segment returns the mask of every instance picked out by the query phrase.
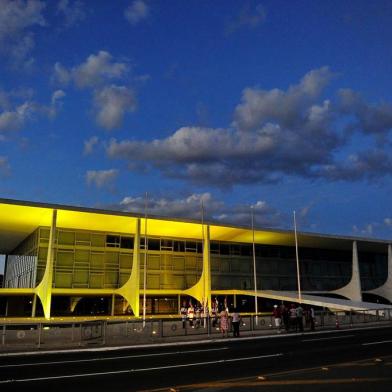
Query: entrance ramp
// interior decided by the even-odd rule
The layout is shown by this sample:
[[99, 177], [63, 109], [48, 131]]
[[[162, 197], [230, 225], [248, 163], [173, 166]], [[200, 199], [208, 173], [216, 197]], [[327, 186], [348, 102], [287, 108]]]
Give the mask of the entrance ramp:
[[[265, 298], [274, 299], [278, 301], [292, 302], [295, 303], [301, 302], [303, 304], [329, 308], [334, 311], [367, 311], [376, 313], [376, 312], [388, 309], [392, 310], [392, 305], [380, 304], [370, 302], [354, 301], [347, 299], [341, 299], [318, 295], [301, 294], [301, 301], [299, 301], [298, 292], [293, 291], [257, 290], [256, 295], [261, 298]], [[229, 294], [227, 290], [214, 290], [212, 295], [224, 295], [231, 294], [251, 296], [255, 296], [255, 292], [250, 290], [230, 290]]]

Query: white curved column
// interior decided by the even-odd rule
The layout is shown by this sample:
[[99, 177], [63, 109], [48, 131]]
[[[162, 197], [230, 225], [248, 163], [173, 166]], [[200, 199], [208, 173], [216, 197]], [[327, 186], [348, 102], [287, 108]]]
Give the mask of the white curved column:
[[338, 294], [350, 299], [354, 301], [362, 301], [361, 287], [358, 257], [357, 242], [353, 240], [352, 257], [352, 274], [350, 282], [347, 285], [340, 289], [332, 291], [332, 293]]

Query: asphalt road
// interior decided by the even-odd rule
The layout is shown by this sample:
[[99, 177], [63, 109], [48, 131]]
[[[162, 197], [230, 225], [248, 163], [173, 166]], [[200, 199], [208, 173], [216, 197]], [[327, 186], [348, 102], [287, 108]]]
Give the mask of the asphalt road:
[[[318, 391], [327, 386], [331, 389], [331, 381], [333, 388], [348, 391], [350, 386], [357, 392], [363, 385], [367, 392], [372, 390], [368, 385], [377, 386], [377, 391], [389, 391], [392, 384], [392, 366], [386, 364], [392, 363], [388, 358], [392, 353], [392, 326], [372, 329], [331, 331], [327, 333], [307, 333], [300, 335], [283, 335], [267, 338], [242, 339], [205, 344], [183, 345], [168, 347], [138, 348], [93, 352], [63, 353], [5, 357], [0, 357], [0, 391], [16, 390], [64, 391], [77, 390], [111, 391], [166, 390], [234, 390], [281, 390], [290, 391], [314, 389], [316, 385]], [[362, 363], [368, 364], [369, 373], [365, 371], [366, 366], [354, 366], [350, 369], [348, 364]], [[304, 384], [304, 379], [314, 381]], [[371, 367], [368, 363], [381, 365]], [[336, 373], [333, 379], [331, 369]], [[383, 382], [388, 389], [383, 389]]]

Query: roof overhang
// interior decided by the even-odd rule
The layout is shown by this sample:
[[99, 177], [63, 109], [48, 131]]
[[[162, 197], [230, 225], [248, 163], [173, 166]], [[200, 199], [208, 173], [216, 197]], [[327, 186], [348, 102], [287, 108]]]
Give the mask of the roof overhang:
[[[135, 230], [135, 224], [138, 217], [142, 220], [141, 224], [142, 236], [144, 232], [144, 215], [123, 212], [48, 204], [0, 199], [0, 254], [6, 254], [10, 252], [25, 238], [40, 226], [51, 226], [52, 210], [57, 209], [57, 227], [65, 229], [75, 229], [124, 234], [133, 234]], [[386, 253], [388, 241], [348, 237], [341, 237], [309, 233], [298, 233], [299, 245], [303, 247], [350, 250], [354, 240], [358, 241], [360, 250]], [[202, 239], [203, 235], [200, 221], [184, 220], [152, 216], [147, 220], [147, 232], [149, 236], [160, 236], [178, 238]], [[215, 240], [246, 243], [252, 243], [252, 231], [250, 227], [232, 226], [225, 226], [215, 222], [206, 222], [210, 227], [210, 240]], [[265, 244], [294, 246], [294, 235], [292, 231], [275, 230], [255, 228], [255, 243]]]

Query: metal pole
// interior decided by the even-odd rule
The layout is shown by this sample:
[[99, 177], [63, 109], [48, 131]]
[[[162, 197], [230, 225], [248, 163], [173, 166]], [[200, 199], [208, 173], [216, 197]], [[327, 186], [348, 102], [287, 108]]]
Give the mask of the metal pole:
[[258, 302], [257, 291], [256, 264], [255, 245], [255, 241], [254, 220], [254, 208], [255, 207], [251, 206], [251, 216], [252, 236], [253, 266], [254, 278], [255, 308], [255, 314], [256, 312], [255, 320], [255, 324], [258, 325]]
[[2, 333], [2, 345], [5, 345], [6, 329], [6, 324], [3, 324]]
[[40, 322], [37, 327], [38, 331], [38, 349], [40, 349], [41, 345], [41, 339], [42, 329], [42, 325]]
[[144, 233], [144, 264], [143, 285], [143, 328], [145, 328], [146, 322], [146, 294], [147, 272], [147, 253], [148, 249], [147, 232], [147, 191], [145, 194], [145, 219], [144, 224], [145, 222]]
[[[203, 199], [201, 199], [201, 218], [202, 238], [202, 257], [204, 257], [205, 238], [204, 237], [204, 206]], [[203, 268], [202, 272], [203, 276], [203, 292], [202, 305], [205, 313], [206, 304], [205, 295], [206, 294], [205, 291], [206, 284], [205, 283], [206, 275], [204, 269], [204, 261], [203, 263]]]
[[300, 304], [302, 301], [301, 293], [300, 274], [299, 258], [298, 249], [298, 242], [296, 224], [296, 215], [295, 211], [293, 211], [294, 223], [295, 244], [296, 252], [296, 260], [297, 274], [297, 278], [298, 296], [298, 300]]

